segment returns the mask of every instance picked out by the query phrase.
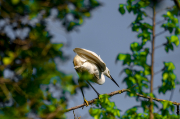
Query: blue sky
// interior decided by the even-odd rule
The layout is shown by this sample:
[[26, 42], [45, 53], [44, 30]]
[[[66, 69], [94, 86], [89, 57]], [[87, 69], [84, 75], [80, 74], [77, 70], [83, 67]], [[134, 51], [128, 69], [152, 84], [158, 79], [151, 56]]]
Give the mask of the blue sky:
[[[119, 77], [119, 72], [123, 69], [122, 62], [115, 64], [115, 60], [119, 52], [120, 53], [131, 53], [130, 48], [130, 43], [135, 42], [141, 42], [141, 40], [136, 38], [137, 33], [132, 32], [130, 27], [128, 27], [135, 18], [133, 14], [126, 13], [123, 17], [118, 11], [119, 3], [125, 3], [126, 0], [112, 0], [114, 1], [106, 0], [100, 0], [103, 4], [103, 6], [98, 8], [92, 12], [91, 18], [86, 19], [83, 25], [78, 28], [78, 32], [76, 31], [67, 34], [59, 23], [58, 21], [49, 22], [49, 29], [51, 29], [51, 33], [55, 35], [53, 41], [65, 42], [70, 41], [70, 46], [63, 48], [65, 54], [70, 55], [70, 60], [64, 64], [60, 63], [58, 68], [72, 74], [77, 75], [73, 67], [74, 67], [72, 62], [73, 58], [76, 54], [72, 50], [77, 47], [84, 48], [90, 50], [100, 55], [103, 60], [106, 64], [110, 71], [113, 77], [120, 86], [119, 89], [111, 80], [106, 77], [106, 81], [103, 85], [93, 84], [95, 88], [100, 94], [107, 93], [126, 88], [126, 85], [122, 81], [125, 76], [124, 74]], [[180, 76], [180, 47], [176, 48], [168, 53], [164, 52], [164, 46], [155, 51], [155, 63], [154, 68], [155, 72], [159, 71], [163, 66], [163, 61], [171, 61], [175, 63], [176, 68], [175, 72], [179, 80]], [[115, 102], [116, 106], [121, 110], [122, 110], [121, 115], [128, 109], [136, 105], [140, 105], [140, 102], [136, 102], [134, 98], [130, 98], [123, 93], [119, 95], [113, 96], [110, 100]], [[70, 101], [69, 102], [68, 108], [73, 107], [79, 105], [83, 103], [83, 97], [79, 89], [77, 95], [73, 96], [69, 96]], [[159, 8], [157, 8], [158, 13], [157, 14], [156, 21], [163, 20], [162, 15], [164, 13], [163, 10], [167, 5], [172, 6], [174, 1], [164, 0], [163, 5]], [[80, 116], [87, 119], [92, 119], [88, 113], [88, 109], [92, 106], [90, 106], [83, 109], [76, 109], [75, 112], [76, 116]], [[96, 93], [90, 88], [85, 90], [85, 96], [88, 101], [97, 97]], [[165, 36], [167, 36], [170, 34], [168, 32], [156, 37], [155, 44], [157, 46], [165, 42], [166, 42]], [[175, 88], [173, 97], [172, 101], [180, 101], [180, 85]], [[161, 84], [161, 73], [155, 75], [154, 80], [154, 89]], [[169, 100], [171, 92], [167, 92], [166, 96], [157, 93], [157, 89], [153, 92], [156, 94], [157, 98]], [[156, 27], [156, 34], [164, 30], [158, 24]], [[72, 111], [67, 113], [68, 119], [75, 117], [74, 116]], [[150, 19], [146, 18], [146, 22], [150, 23], [152, 22]], [[152, 16], [151, 8], [147, 13]], [[150, 65], [150, 57], [148, 57], [148, 62]], [[150, 42], [146, 44], [150, 47]], [[59, 60], [56, 61], [59, 62]]]

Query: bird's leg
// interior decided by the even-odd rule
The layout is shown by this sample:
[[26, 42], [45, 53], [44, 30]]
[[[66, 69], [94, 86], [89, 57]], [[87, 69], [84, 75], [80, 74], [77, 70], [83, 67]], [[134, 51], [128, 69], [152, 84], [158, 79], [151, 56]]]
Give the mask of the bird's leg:
[[99, 95], [100, 95], [96, 90], [90, 83], [88, 80], [87, 83], [91, 86], [98, 96], [99, 100], [100, 99]]
[[83, 97], [84, 101], [84, 103], [86, 107], [90, 105], [89, 104], [87, 100], [86, 100], [84, 96], [83, 89], [80, 87]]
[[[87, 100], [85, 98], [82, 87], [80, 86], [80, 89], [83, 96], [84, 103], [86, 107], [90, 105], [89, 104]], [[80, 84], [79, 79], [78, 82]]]

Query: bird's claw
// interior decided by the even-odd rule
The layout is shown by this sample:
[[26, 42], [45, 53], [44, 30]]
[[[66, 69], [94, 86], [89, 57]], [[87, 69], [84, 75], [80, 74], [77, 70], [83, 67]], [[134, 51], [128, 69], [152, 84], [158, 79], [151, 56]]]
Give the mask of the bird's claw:
[[99, 95], [98, 97], [99, 101], [101, 99]]
[[84, 103], [86, 107], [90, 105], [89, 104], [88, 101], [84, 98]]

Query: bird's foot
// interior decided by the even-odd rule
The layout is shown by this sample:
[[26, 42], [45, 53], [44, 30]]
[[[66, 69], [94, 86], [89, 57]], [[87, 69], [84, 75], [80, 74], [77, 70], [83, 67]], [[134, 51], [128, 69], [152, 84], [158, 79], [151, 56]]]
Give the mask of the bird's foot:
[[86, 107], [90, 105], [89, 104], [88, 101], [84, 98], [84, 103]]
[[119, 91], [119, 94], [123, 93], [121, 92], [123, 91]]
[[99, 101], [101, 99], [99, 95], [98, 96]]
[[98, 98], [100, 101], [101, 97], [100, 99], [100, 94], [98, 94]]

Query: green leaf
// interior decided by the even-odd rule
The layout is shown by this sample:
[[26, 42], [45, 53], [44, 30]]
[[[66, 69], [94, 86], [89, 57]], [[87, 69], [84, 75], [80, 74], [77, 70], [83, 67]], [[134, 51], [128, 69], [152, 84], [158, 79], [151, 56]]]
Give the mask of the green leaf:
[[100, 109], [96, 109], [90, 108], [89, 111], [90, 115], [94, 117], [95, 119], [99, 119], [101, 114], [101, 110]]
[[139, 43], [135, 42], [133, 42], [132, 44], [131, 42], [130, 48], [132, 52], [136, 52], [141, 50], [142, 48], [141, 44], [140, 46]]
[[90, 17], [91, 16], [90, 12], [87, 12], [83, 14], [87, 17]]
[[179, 44], [179, 40], [177, 36], [173, 35], [172, 37], [171, 35], [170, 42], [175, 44], [177, 47]]
[[127, 9], [129, 13], [133, 10], [132, 9], [131, 5], [126, 5], [126, 9]]
[[147, 23], [143, 23], [142, 25], [151, 30], [153, 29], [153, 26]]
[[169, 103], [170, 102], [166, 101], [161, 102], [163, 103], [163, 109], [164, 109], [168, 108], [169, 104]]
[[167, 15], [169, 18], [173, 17], [173, 16], [169, 10], [167, 13]]
[[165, 68], [169, 71], [173, 71], [175, 69], [175, 65], [171, 62], [164, 62]]
[[135, 24], [133, 24], [132, 29], [132, 31], [134, 31], [138, 32], [139, 30], [139, 26]]
[[120, 53], [117, 57], [117, 60], [123, 61], [123, 65], [128, 64], [126, 65], [130, 65], [131, 61], [131, 55], [129, 54], [124, 54]]
[[172, 112], [174, 112], [175, 108], [174, 105], [171, 105], [170, 107]]
[[139, 21], [143, 20], [142, 15], [144, 14], [140, 13], [137, 15], [135, 22], [136, 21], [141, 22]]
[[128, 68], [124, 69], [125, 73], [129, 76], [133, 75], [132, 74], [132, 70]]
[[14, 5], [18, 4], [20, 0], [11, 0]]
[[[101, 96], [100, 94], [100, 99], [96, 100], [95, 104], [97, 108], [90, 108], [89, 112], [91, 116], [95, 117], [93, 118], [99, 119], [101, 117], [103, 119], [103, 118], [107, 118], [107, 117], [111, 119], [111, 118], [113, 119], [119, 117], [120, 117], [120, 110], [116, 108], [118, 107], [115, 106], [115, 103], [110, 101], [109, 98], [110, 96], [106, 94], [102, 94]], [[99, 108], [101, 109], [96, 109]]]
[[138, 7], [143, 8], [149, 5], [150, 3], [151, 2], [144, 0], [146, 1], [142, 0], [137, 3], [141, 6]]
[[2, 60], [4, 65], [10, 65], [14, 59], [15, 57], [14, 53], [10, 51], [8, 51], [7, 54], [9, 57], [4, 57]]
[[143, 65], [144, 69], [144, 75], [150, 75], [151, 73], [150, 66], [148, 65]]
[[125, 13], [124, 4], [120, 4], [119, 7], [119, 12], [123, 15]]
[[58, 51], [63, 47], [63, 44], [61, 43], [57, 44], [52, 44], [55, 50]]
[[171, 90], [175, 88], [175, 86], [176, 82], [175, 84], [176, 76], [173, 72], [173, 71], [175, 68], [174, 64], [171, 62], [164, 62], [164, 66], [162, 76], [163, 77], [162, 80], [162, 85], [159, 89], [159, 93], [161, 93], [165, 94], [167, 92], [165, 91]]
[[[141, 33], [139, 33], [137, 37], [140, 38], [141, 37], [143, 41], [142, 45], [143, 44], [144, 46], [146, 42], [144, 42], [150, 40], [151, 36], [150, 37], [151, 33], [148, 31], [146, 30]], [[147, 29], [147, 28], [146, 27], [146, 29]], [[144, 41], [144, 39], [145, 39], [145, 40]]]
[[14, 60], [12, 58], [8, 57], [4, 57], [3, 60], [2, 60], [4, 65], [7, 65], [12, 64], [10, 63]]
[[173, 44], [177, 47], [179, 44], [179, 40], [177, 36], [173, 35], [170, 37], [166, 37], [167, 41], [167, 44], [165, 44], [165, 49], [167, 53], [169, 50], [169, 49], [173, 50]]
[[169, 73], [163, 73], [163, 79], [167, 79], [169, 75], [167, 74]]
[[180, 28], [178, 27], [176, 27], [175, 34], [176, 35], [180, 35]]

